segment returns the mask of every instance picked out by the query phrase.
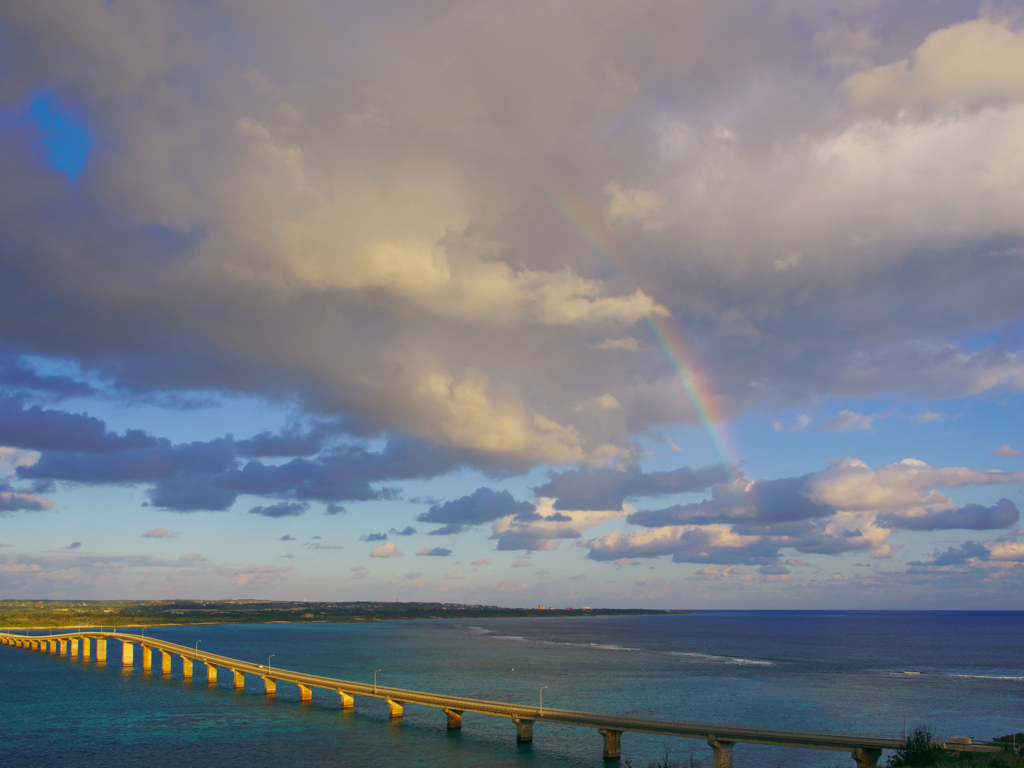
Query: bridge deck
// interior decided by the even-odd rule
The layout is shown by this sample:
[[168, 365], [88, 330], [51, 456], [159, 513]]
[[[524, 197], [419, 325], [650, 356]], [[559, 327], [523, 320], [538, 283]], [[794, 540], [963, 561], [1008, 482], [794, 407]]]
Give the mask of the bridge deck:
[[[759, 744], [851, 752], [857, 749], [896, 749], [906, 744], [903, 738], [861, 734], [846, 734], [810, 731], [745, 727], [737, 725], [651, 719], [554, 708], [519, 705], [481, 699], [446, 695], [357, 682], [298, 672], [278, 667], [271, 667], [203, 651], [150, 637], [126, 633], [81, 632], [29, 637], [40, 640], [57, 640], [79, 638], [103, 639], [143, 645], [217, 667], [223, 667], [275, 681], [285, 681], [304, 686], [388, 700], [401, 704], [411, 704], [511, 718], [518, 721], [547, 722], [613, 731], [645, 733], [724, 742]], [[946, 744], [945, 749], [959, 751], [997, 751], [996, 746]], [[26, 635], [0, 633], [0, 638], [24, 640]]]

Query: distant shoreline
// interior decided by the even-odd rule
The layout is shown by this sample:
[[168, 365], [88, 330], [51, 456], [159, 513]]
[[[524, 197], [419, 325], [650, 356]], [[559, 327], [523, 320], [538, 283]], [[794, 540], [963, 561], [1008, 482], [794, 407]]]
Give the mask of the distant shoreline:
[[658, 615], [692, 614], [692, 611], [640, 609], [568, 608], [507, 608], [492, 606], [438, 603], [235, 601], [20, 601], [0, 600], [0, 624], [6, 631], [60, 629], [109, 629], [236, 624], [372, 623], [384, 621], [409, 620], [520, 618], [588, 618], [598, 616]]

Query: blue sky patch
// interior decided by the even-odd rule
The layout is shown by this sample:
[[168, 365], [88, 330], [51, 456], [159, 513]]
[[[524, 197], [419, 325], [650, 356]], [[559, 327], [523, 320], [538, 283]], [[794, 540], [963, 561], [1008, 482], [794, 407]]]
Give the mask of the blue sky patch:
[[94, 142], [91, 133], [69, 110], [62, 108], [56, 96], [49, 94], [42, 94], [33, 99], [30, 109], [31, 116], [41, 133], [45, 160], [53, 168], [64, 173], [72, 180], [76, 180], [84, 170], [87, 159]]

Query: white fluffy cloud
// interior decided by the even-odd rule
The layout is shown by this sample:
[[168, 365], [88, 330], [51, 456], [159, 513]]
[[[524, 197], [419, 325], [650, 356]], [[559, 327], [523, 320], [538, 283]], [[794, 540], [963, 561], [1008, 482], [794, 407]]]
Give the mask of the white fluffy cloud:
[[381, 558], [399, 557], [404, 556], [403, 552], [397, 550], [395, 543], [391, 541], [388, 541], [383, 544], [371, 549], [369, 555], [370, 557]]
[[1010, 17], [986, 16], [955, 24], [930, 34], [908, 59], [868, 69], [850, 76], [842, 83], [856, 106], [880, 105], [902, 107], [914, 104], [934, 106], [953, 101], [977, 102], [994, 98], [1011, 99], [1024, 99], [1024, 31], [1012, 29]]

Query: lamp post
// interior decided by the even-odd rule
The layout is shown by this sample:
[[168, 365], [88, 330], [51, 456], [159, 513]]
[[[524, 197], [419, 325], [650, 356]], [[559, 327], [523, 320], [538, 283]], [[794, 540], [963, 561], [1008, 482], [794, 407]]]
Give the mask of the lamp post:
[[268, 658], [268, 666], [267, 664], [268, 673], [271, 669], [271, 663], [270, 659], [277, 655], [275, 654], [271, 654]]
[[202, 640], [197, 640], [195, 646], [195, 657], [197, 657], [198, 651], [198, 645], [201, 641]]
[[544, 686], [539, 689], [539, 694], [540, 698], [539, 703], [539, 716], [543, 716], [543, 690], [549, 686]]
[[373, 682], [374, 690], [375, 695], [377, 692], [377, 682], [376, 678], [377, 672], [382, 671], [382, 668], [374, 671], [374, 684]]

